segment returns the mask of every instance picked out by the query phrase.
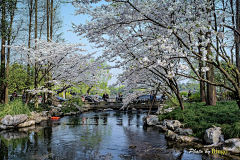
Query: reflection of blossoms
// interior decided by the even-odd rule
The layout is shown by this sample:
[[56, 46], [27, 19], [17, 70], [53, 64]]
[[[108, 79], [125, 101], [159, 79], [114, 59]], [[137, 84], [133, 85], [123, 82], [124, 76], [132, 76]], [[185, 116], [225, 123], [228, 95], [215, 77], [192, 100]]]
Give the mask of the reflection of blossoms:
[[209, 67], [202, 67], [202, 72], [206, 72], [209, 71]]

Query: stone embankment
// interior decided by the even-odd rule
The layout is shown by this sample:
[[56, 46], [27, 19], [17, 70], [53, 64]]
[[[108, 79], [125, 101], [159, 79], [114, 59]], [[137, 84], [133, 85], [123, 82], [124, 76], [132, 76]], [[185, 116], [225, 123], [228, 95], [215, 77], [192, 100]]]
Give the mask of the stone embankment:
[[0, 124], [0, 130], [12, 129], [16, 128], [20, 129], [21, 128], [33, 126], [44, 121], [46, 121], [52, 117], [66, 116], [75, 115], [84, 112], [85, 110], [80, 107], [76, 105], [77, 112], [72, 111], [69, 113], [63, 113], [61, 110], [62, 105], [58, 105], [58, 107], [50, 106], [50, 110], [48, 111], [43, 111], [40, 113], [35, 112], [37, 111], [31, 112], [31, 116], [27, 116], [27, 114], [13, 115], [7, 115], [1, 119]]
[[[239, 138], [235, 138], [224, 140], [224, 135], [223, 135], [220, 127], [213, 126], [212, 128], [209, 128], [205, 130], [204, 138], [203, 139], [199, 139], [199, 138], [193, 136], [193, 130], [190, 128], [184, 128], [184, 124], [183, 124], [177, 120], [167, 120], [159, 121], [159, 119], [157, 115], [150, 115], [147, 117], [148, 116], [143, 117], [143, 120], [144, 124], [157, 127], [160, 131], [165, 132], [166, 138], [177, 142], [188, 143], [195, 143], [199, 144], [196, 146], [201, 147], [217, 147], [222, 146], [224, 151], [229, 151], [235, 153], [240, 153], [240, 140]], [[156, 114], [161, 114], [165, 113], [170, 112], [175, 109], [173, 108], [163, 109], [163, 104], [161, 107], [160, 105]]]

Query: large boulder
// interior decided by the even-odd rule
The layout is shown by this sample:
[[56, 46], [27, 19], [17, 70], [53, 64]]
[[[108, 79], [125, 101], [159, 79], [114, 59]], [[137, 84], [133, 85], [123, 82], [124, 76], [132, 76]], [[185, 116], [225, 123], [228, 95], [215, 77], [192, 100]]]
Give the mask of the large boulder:
[[28, 118], [29, 117], [25, 114], [22, 114], [18, 115], [10, 116], [12, 115], [6, 115], [1, 121], [2, 124], [8, 126], [16, 126], [21, 123], [25, 122]]
[[210, 128], [206, 130], [204, 135], [204, 139], [207, 144], [217, 144], [221, 138], [221, 128], [219, 127], [213, 127], [215, 128]]
[[174, 132], [180, 135], [192, 135], [193, 133], [192, 129], [188, 128], [177, 128]]
[[150, 125], [157, 125], [159, 121], [159, 118], [155, 115], [149, 115], [148, 117], [146, 116], [145, 115], [142, 119], [144, 123], [144, 124], [152, 126]]
[[238, 138], [234, 138], [226, 140], [224, 145], [223, 150], [232, 151], [230, 152], [240, 153], [240, 139]]
[[181, 123], [177, 120], [173, 120], [171, 121], [167, 121], [166, 124], [167, 128], [173, 131], [174, 131], [180, 127], [181, 125]]
[[14, 124], [12, 125], [16, 126], [20, 124], [21, 123], [25, 122], [28, 118], [27, 114], [22, 114], [18, 115], [14, 115], [13, 117], [14, 121]]
[[13, 117], [10, 115], [6, 115], [1, 121], [2, 124], [8, 126], [13, 125], [14, 121]]
[[35, 121], [33, 120], [29, 120], [31, 121], [27, 121], [18, 125], [17, 127], [21, 128], [24, 127], [28, 127], [35, 124]]
[[36, 122], [34, 123], [39, 123], [43, 121], [48, 120], [48, 117], [47, 116], [43, 116], [40, 114], [35, 112], [31, 112], [32, 116], [29, 117], [29, 120], [33, 120]]

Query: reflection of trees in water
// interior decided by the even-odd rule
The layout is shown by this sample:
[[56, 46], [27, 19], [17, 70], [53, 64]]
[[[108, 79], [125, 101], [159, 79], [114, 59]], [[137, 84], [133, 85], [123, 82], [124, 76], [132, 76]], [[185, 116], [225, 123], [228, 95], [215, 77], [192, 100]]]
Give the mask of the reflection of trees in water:
[[[15, 157], [17, 154], [19, 157], [19, 159], [38, 159], [36, 158], [44, 159], [43, 157], [47, 158], [51, 151], [50, 142], [51, 144], [52, 127], [44, 128], [44, 130], [42, 125], [32, 125], [34, 126], [23, 128], [18, 129], [20, 130], [9, 130], [1, 131], [0, 134], [1, 143], [0, 150], [0, 159], [4, 159], [3, 156], [6, 159]], [[42, 146], [39, 149], [39, 145], [42, 145], [44, 141], [48, 142], [46, 146]], [[34, 152], [34, 154], [27, 154], [25, 153], [30, 153], [28, 152]]]
[[[54, 141], [52, 148], [53, 159], [75, 159], [76, 157], [86, 159], [101, 159], [102, 155], [101, 157], [99, 150], [101, 149], [101, 144], [105, 136], [109, 136], [112, 130], [111, 126], [103, 125], [107, 123], [107, 118], [109, 115], [109, 113], [103, 113], [99, 114], [95, 114], [93, 115], [89, 114], [73, 117], [69, 117], [69, 121], [66, 123], [64, 123], [64, 129], [61, 124], [61, 130], [58, 131], [52, 139]], [[59, 142], [56, 146], [56, 142]]]
[[165, 140], [165, 136], [157, 131], [152, 127], [143, 126], [143, 128], [134, 125], [138, 125], [140, 124], [139, 120], [141, 120], [141, 118], [139, 114], [128, 114], [128, 122], [130, 122], [130, 124], [135, 124], [133, 125], [123, 126], [123, 130], [125, 135], [127, 139], [126, 142], [128, 143], [129, 149], [129, 154], [134, 155], [133, 159], [159, 159], [163, 160], [176, 159], [176, 157], [171, 153], [176, 151], [173, 149], [167, 149], [167, 141]]

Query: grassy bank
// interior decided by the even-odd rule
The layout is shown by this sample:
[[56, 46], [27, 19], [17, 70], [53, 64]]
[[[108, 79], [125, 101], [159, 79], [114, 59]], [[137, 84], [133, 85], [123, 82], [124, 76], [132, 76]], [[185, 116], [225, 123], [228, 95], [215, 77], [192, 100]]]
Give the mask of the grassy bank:
[[217, 102], [217, 106], [205, 106], [205, 103], [186, 103], [184, 104], [185, 108], [184, 112], [178, 107], [172, 112], [164, 114], [159, 116], [160, 120], [167, 119], [179, 120], [181, 122], [185, 124], [185, 128], [189, 127], [193, 129], [194, 135], [200, 138], [203, 138], [205, 130], [211, 127], [214, 125], [222, 128], [222, 131], [224, 135], [225, 139], [231, 138], [235, 138], [240, 137], [240, 111], [235, 101], [231, 101], [227, 102]]
[[30, 111], [27, 105], [23, 104], [22, 101], [17, 99], [17, 100], [14, 101], [4, 105], [2, 104], [0, 107], [0, 119], [7, 115], [11, 115], [26, 114], [29, 116], [31, 115], [30, 112]]

